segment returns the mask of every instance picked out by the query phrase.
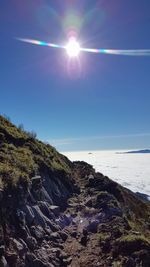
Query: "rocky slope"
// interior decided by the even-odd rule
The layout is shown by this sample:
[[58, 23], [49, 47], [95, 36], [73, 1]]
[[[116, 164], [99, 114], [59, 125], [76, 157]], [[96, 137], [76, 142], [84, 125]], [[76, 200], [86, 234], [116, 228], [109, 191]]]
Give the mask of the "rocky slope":
[[94, 169], [88, 164], [84, 162], [71, 162], [65, 157], [60, 154], [50, 145], [44, 144], [35, 138], [33, 134], [27, 133], [16, 127], [4, 117], [0, 116], [0, 266], [15, 267], [22, 267], [89, 266], [138, 266], [150, 267], [150, 204], [142, 200], [130, 192], [100, 173], [95, 173]]

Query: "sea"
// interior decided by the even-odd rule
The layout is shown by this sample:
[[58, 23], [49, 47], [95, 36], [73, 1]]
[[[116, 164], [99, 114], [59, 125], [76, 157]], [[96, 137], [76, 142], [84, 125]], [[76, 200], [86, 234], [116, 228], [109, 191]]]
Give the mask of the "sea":
[[66, 156], [72, 161], [84, 161], [92, 165], [96, 171], [102, 173], [118, 183], [136, 193], [139, 193], [146, 197], [144, 199], [150, 200], [150, 153], [123, 153], [127, 150], [110, 151], [81, 151], [65, 152], [61, 153]]

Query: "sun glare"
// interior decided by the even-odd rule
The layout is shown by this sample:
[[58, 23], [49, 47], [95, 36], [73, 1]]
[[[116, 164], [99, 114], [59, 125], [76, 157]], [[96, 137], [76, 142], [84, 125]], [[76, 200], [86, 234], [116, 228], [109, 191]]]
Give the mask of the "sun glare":
[[66, 47], [67, 54], [71, 57], [77, 57], [79, 55], [80, 51], [80, 46], [78, 42], [74, 39], [73, 39], [69, 41]]

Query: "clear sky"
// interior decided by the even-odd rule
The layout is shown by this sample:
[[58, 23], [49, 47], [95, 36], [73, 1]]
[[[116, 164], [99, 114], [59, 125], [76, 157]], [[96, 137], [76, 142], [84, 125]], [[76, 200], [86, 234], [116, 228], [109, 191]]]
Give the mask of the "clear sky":
[[79, 150], [146, 148], [150, 148], [150, 56], [136, 57], [104, 54], [80, 53], [79, 62], [68, 63], [68, 57], [65, 50], [34, 45], [17, 41], [15, 37], [34, 39], [49, 42], [63, 44], [67, 42], [68, 29], [76, 29], [81, 46], [92, 48], [113, 49], [150, 49], [150, 0], [112, 0], [108, 1], [100, 0], [48, 0], [6, 0], [0, 2], [0, 112], [9, 116], [16, 125], [23, 123], [25, 129], [29, 131], [35, 130], [39, 139], [49, 142], [60, 151]]

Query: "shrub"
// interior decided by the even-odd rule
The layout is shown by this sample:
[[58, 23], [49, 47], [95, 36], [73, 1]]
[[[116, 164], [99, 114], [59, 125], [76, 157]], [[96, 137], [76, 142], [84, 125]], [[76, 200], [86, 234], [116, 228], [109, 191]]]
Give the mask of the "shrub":
[[98, 239], [100, 243], [109, 239], [110, 238], [110, 234], [106, 233], [99, 233], [98, 235]]

